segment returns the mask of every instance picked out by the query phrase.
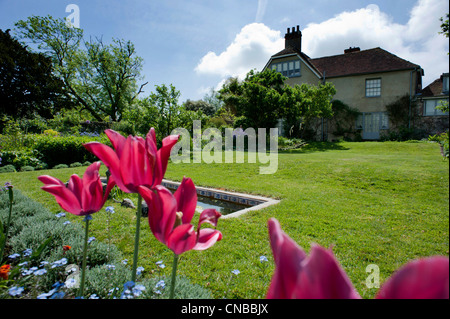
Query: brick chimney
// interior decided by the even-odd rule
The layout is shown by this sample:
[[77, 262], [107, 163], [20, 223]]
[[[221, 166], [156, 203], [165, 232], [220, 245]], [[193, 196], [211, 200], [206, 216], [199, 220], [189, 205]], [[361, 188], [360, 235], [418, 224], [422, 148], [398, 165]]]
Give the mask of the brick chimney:
[[360, 48], [358, 47], [349, 47], [349, 48], [344, 50], [344, 52], [345, 54], [355, 52], [359, 52], [360, 50]]
[[295, 27], [292, 27], [292, 32], [289, 27], [288, 29], [287, 27], [287, 32], [285, 35], [285, 48], [291, 47], [301, 52], [301, 42], [302, 34], [299, 28], [298, 24], [295, 30]]

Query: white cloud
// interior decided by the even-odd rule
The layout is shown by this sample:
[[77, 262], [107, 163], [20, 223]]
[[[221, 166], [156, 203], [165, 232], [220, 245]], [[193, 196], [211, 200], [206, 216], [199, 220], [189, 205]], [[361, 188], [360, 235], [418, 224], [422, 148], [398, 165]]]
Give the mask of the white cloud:
[[258, 0], [258, 4], [256, 16], [255, 20], [256, 22], [260, 22], [262, 21], [265, 14], [266, 9], [268, 1], [269, 0]]
[[224, 51], [218, 54], [210, 51], [203, 57], [195, 69], [198, 74], [213, 75], [218, 75], [223, 78], [231, 76], [237, 76], [242, 79], [251, 69], [255, 68], [260, 71], [267, 62], [270, 56], [279, 51], [284, 47], [284, 40], [279, 31], [275, 31], [260, 23], [254, 23], [246, 25], [242, 28], [233, 41]]
[[449, 67], [448, 58], [448, 39], [438, 33], [440, 29], [440, 23], [439, 18], [448, 12], [448, 2], [439, 0], [419, 0], [410, 12], [410, 19], [405, 25], [394, 22], [391, 16], [381, 11], [377, 5], [370, 5], [364, 8], [349, 12], [343, 12], [330, 19], [320, 23], [312, 23], [302, 30], [303, 37], [302, 42], [302, 50], [312, 58], [333, 55], [342, 54], [345, 48], [357, 46], [363, 49], [380, 47], [402, 58], [419, 65], [425, 70], [424, 85], [428, 84], [437, 78], [444, 72], [448, 72]]
[[[447, 1], [437, 0], [418, 0], [416, 4], [411, 11], [409, 21], [405, 24], [396, 23], [392, 16], [380, 10], [379, 6], [372, 4], [357, 10], [343, 12], [328, 20], [318, 23], [311, 23], [302, 30], [302, 51], [312, 58], [342, 54], [346, 48], [356, 46], [365, 49], [380, 47], [402, 58], [419, 65], [425, 70], [424, 85], [428, 85], [444, 72], [448, 72], [449, 66], [448, 56], [449, 48], [448, 39], [439, 33], [441, 24], [439, 20], [449, 10]], [[248, 71], [254, 68], [261, 70], [272, 55], [278, 52], [284, 48], [284, 34], [278, 31], [273, 30], [261, 23], [252, 23], [243, 27], [232, 43], [221, 53], [209, 52], [202, 58], [195, 69], [198, 75], [215, 75], [220, 77], [219, 87], [228, 76], [239, 76], [242, 80]]]

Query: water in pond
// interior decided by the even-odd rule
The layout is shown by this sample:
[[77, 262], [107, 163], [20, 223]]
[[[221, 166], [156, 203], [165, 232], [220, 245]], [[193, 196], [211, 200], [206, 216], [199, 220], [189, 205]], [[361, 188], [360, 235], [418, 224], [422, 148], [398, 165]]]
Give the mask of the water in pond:
[[210, 208], [215, 209], [223, 215], [231, 214], [232, 213], [249, 207], [249, 206], [236, 203], [232, 202], [224, 201], [207, 197], [202, 196], [198, 196], [197, 206], [199, 206], [203, 209], [207, 209]]

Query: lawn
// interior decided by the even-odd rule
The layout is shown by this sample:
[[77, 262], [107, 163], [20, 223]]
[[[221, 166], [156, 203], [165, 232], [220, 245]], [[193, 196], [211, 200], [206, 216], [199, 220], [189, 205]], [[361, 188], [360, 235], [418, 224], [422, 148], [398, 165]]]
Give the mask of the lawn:
[[[264, 298], [274, 268], [267, 231], [267, 220], [272, 217], [278, 218], [284, 231], [308, 252], [313, 242], [332, 249], [338, 260], [363, 298], [372, 298], [378, 289], [366, 287], [366, 266], [376, 264], [380, 270], [381, 283], [385, 280], [400, 266], [413, 259], [426, 256], [449, 254], [449, 162], [440, 156], [438, 144], [425, 142], [342, 142], [338, 143], [313, 143], [299, 150], [279, 153], [277, 173], [270, 175], [259, 175], [259, 163], [198, 164], [194, 163], [180, 164], [169, 163], [166, 179], [181, 181], [183, 176], [191, 177], [196, 185], [261, 195], [281, 199], [279, 204], [235, 218], [219, 220], [218, 228], [223, 234], [223, 240], [204, 252], [190, 251], [181, 256], [178, 267], [178, 273], [211, 290], [215, 298]], [[89, 232], [99, 240], [111, 240], [131, 262], [133, 253], [135, 212], [109, 200], [106, 205], [115, 206], [116, 212], [110, 221], [111, 233], [107, 232], [106, 212], [95, 213]], [[52, 196], [40, 190], [37, 175], [48, 174], [66, 181], [73, 172], [82, 175], [85, 167], [55, 170], [0, 174], [0, 184], [9, 181], [26, 195], [40, 202], [56, 213], [61, 211]], [[139, 265], [144, 266], [147, 276], [152, 276], [156, 270], [155, 261], [163, 260], [167, 267], [161, 271], [170, 276], [172, 255], [165, 246], [155, 240], [149, 229], [147, 222], [142, 220]], [[262, 264], [258, 258], [264, 254], [270, 261]], [[232, 273], [236, 268], [241, 272], [237, 276]]]

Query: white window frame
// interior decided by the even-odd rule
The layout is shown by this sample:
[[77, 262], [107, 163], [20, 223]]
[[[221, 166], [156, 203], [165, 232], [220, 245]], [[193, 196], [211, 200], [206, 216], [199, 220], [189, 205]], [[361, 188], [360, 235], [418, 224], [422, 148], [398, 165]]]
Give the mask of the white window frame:
[[366, 79], [365, 82], [365, 96], [368, 97], [380, 97], [381, 95], [381, 78], [373, 78], [369, 79]]
[[289, 61], [285, 61], [276, 63], [272, 63], [271, 68], [271, 69], [281, 73], [282, 75], [290, 78], [293, 77], [297, 77], [301, 76], [301, 69], [300, 60], [287, 60]]
[[[442, 102], [447, 102], [448, 104], [449, 100], [447, 99], [424, 99], [423, 102], [423, 115], [426, 116], [441, 116], [450, 114], [447, 112], [443, 112], [440, 110], [435, 108]], [[427, 112], [428, 109], [429, 111], [432, 107], [433, 111], [431, 112]]]

